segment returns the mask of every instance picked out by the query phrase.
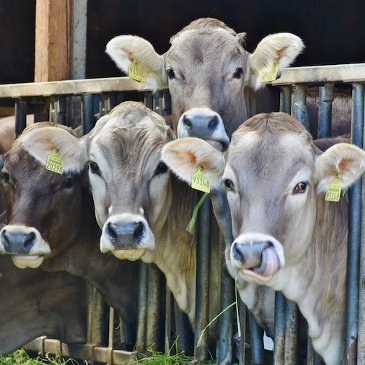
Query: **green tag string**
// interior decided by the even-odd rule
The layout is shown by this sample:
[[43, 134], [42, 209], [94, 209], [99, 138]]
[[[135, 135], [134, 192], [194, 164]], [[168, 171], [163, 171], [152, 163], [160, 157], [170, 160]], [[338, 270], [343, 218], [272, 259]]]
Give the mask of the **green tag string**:
[[206, 193], [204, 193], [204, 194], [195, 207], [193, 213], [192, 217], [186, 229], [189, 233], [193, 234], [197, 217], [198, 211], [208, 194]]

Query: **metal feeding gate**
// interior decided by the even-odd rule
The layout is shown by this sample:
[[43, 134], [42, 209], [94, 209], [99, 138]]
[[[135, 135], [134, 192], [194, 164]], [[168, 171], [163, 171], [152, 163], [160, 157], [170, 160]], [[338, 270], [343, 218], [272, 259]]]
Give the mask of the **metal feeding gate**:
[[[172, 345], [172, 331], [178, 336], [179, 351], [194, 347], [195, 358], [203, 362], [210, 359], [208, 347], [208, 335], [204, 328], [208, 325], [209, 279], [209, 243], [210, 237], [209, 224], [211, 217], [210, 202], [206, 201], [201, 208], [198, 221], [196, 324], [193, 345], [186, 335], [187, 331], [182, 330], [185, 318], [177, 308], [169, 291], [165, 288], [164, 279], [157, 267], [140, 262], [140, 290], [138, 308], [139, 318], [137, 332], [136, 352], [118, 351], [114, 338], [114, 311], [110, 308], [108, 339], [103, 338], [102, 324], [105, 314], [103, 300], [94, 288], [90, 287], [88, 298], [88, 324], [87, 343], [83, 345], [67, 345], [48, 338], [38, 338], [27, 345], [25, 349], [84, 360], [90, 363], [127, 364], [135, 357], [137, 352], [148, 354], [149, 346], [160, 343], [163, 352], [169, 352]], [[35, 121], [48, 120], [65, 124], [70, 99], [79, 99], [80, 119], [84, 135], [94, 126], [95, 100], [99, 99], [99, 116], [106, 114], [118, 103], [129, 98], [131, 92], [137, 91], [147, 106], [161, 114], [169, 114], [171, 109], [167, 90], [153, 95], [144, 86], [126, 77], [115, 78], [6, 85], [0, 85], [0, 98], [10, 98], [15, 100], [17, 136], [24, 129], [27, 111], [35, 114]], [[310, 123], [306, 101], [307, 91], [314, 89], [319, 95], [319, 117], [318, 138], [330, 136], [332, 105], [337, 87], [346, 87], [352, 93], [352, 143], [363, 148], [365, 64], [344, 65], [292, 68], [286, 69], [272, 85], [281, 89], [281, 110], [291, 114], [309, 129]], [[234, 314], [235, 310], [232, 306], [218, 317], [219, 337], [215, 359], [220, 364], [238, 363], [287, 365], [298, 363], [299, 339], [299, 323], [303, 322], [296, 305], [286, 300], [280, 292], [276, 294], [275, 334], [273, 360], [267, 360], [268, 351], [264, 351], [262, 333], [238, 298], [240, 323], [242, 338], [233, 346], [233, 336], [237, 331]], [[349, 234], [346, 337], [347, 364], [353, 365], [365, 362], [365, 248], [362, 212], [362, 182], [358, 181], [349, 191], [350, 206], [349, 211]], [[230, 306], [235, 300], [233, 280], [222, 269], [221, 282], [221, 311]], [[322, 361], [314, 352], [308, 340], [307, 364], [318, 364]], [[44, 104], [48, 99], [50, 103], [49, 114], [41, 116]], [[195, 345], [201, 336], [203, 340], [201, 347]], [[222, 253], [222, 265], [225, 258]], [[234, 359], [237, 352], [239, 359]]]

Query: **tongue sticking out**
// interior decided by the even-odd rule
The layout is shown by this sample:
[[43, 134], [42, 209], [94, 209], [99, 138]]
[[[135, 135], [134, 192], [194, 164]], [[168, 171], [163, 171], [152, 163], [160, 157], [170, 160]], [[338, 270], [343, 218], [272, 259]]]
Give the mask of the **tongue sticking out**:
[[254, 277], [262, 281], [266, 281], [270, 280], [275, 273], [279, 270], [280, 266], [280, 260], [273, 246], [269, 246], [262, 251], [262, 255], [261, 266], [250, 269], [243, 269], [244, 274]]

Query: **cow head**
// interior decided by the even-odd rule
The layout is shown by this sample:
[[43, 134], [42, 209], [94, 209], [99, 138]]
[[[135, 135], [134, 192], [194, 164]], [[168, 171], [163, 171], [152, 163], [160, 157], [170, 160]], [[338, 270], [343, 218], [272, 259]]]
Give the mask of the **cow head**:
[[[87, 153], [86, 148], [76, 136], [71, 129], [54, 123], [42, 122], [25, 129], [23, 133], [15, 142], [12, 148], [4, 157], [4, 166], [1, 172], [1, 183], [5, 193], [8, 224], [0, 231], [0, 253], [12, 255], [14, 264], [21, 268], [29, 267], [34, 268], [40, 266], [45, 258], [51, 258], [57, 255], [65, 249], [65, 245], [73, 240], [78, 231], [78, 225], [81, 215], [81, 190], [83, 183], [83, 176], [82, 171], [87, 162]], [[68, 226], [67, 233], [62, 227]]]
[[117, 258], [135, 260], [141, 258], [145, 261], [150, 262], [154, 254], [155, 246], [155, 240], [152, 229], [160, 229], [165, 222], [171, 201], [170, 175], [165, 164], [160, 161], [162, 145], [173, 139], [173, 132], [159, 115], [153, 112], [140, 103], [134, 102], [124, 102], [115, 108], [107, 115], [101, 118], [89, 135], [89, 167], [88, 174], [95, 205], [95, 214], [102, 231], [100, 242], [100, 248], [102, 252], [111, 251]]
[[246, 33], [237, 34], [222, 22], [212, 18], [202, 18], [193, 22], [170, 39], [171, 47], [164, 55], [157, 54], [151, 44], [143, 38], [128, 35], [115, 37], [107, 44], [106, 51], [124, 73], [128, 73], [128, 68], [133, 62], [145, 74], [147, 86], [154, 90], [168, 87], [171, 93], [174, 128], [179, 138], [189, 136], [196, 137], [206, 140], [219, 150], [225, 150], [230, 141], [231, 135], [243, 121], [259, 111], [272, 111], [279, 106], [274, 106], [269, 94], [262, 91], [255, 93], [265, 86], [261, 81], [263, 75], [274, 70], [278, 72], [291, 64], [304, 47], [300, 38], [290, 33], [280, 33], [267, 36], [258, 45], [255, 51], [251, 54], [244, 47]]
[[[344, 191], [365, 171], [365, 152], [355, 146], [345, 143], [335, 144], [323, 153], [314, 144], [310, 135], [298, 121], [284, 113], [259, 114], [248, 120], [233, 134], [231, 143], [228, 149], [225, 163], [221, 160], [217, 166], [212, 147], [203, 141], [191, 138], [174, 141], [166, 145], [163, 152], [163, 159], [174, 172], [187, 181], [191, 181], [192, 174], [196, 171], [196, 164], [202, 163], [207, 174], [215, 180], [214, 184], [226, 190], [231, 215], [234, 240], [226, 252], [227, 265], [231, 275], [242, 282], [253, 281], [261, 284], [268, 283], [282, 267], [298, 263], [306, 253], [313, 236], [319, 206], [318, 201], [324, 201], [324, 196], [329, 186], [336, 178], [340, 179]], [[181, 157], [175, 159], [169, 158], [170, 152]], [[210, 155], [215, 161], [205, 161]], [[205, 160], [198, 160], [201, 155], [205, 155]], [[342, 204], [341, 203], [327, 202], [327, 204]], [[347, 233], [347, 226], [342, 229]]]

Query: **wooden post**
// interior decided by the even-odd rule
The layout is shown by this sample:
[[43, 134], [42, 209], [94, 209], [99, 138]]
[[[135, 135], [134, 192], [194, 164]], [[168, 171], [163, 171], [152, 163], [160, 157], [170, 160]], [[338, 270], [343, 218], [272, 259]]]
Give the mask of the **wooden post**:
[[35, 72], [34, 81], [37, 82], [63, 80], [71, 78], [72, 73], [71, 66], [71, 55], [73, 3], [73, 0], [37, 0], [36, 5], [36, 22], [35, 57]]

